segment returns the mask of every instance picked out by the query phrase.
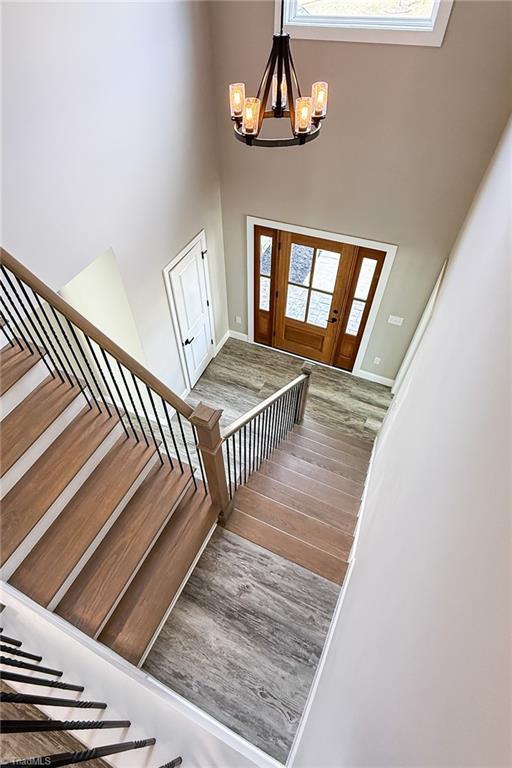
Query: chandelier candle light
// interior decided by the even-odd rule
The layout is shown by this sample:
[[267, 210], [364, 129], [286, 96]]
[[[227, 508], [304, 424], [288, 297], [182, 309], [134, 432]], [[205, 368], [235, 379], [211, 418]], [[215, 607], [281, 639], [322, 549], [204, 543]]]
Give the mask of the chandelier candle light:
[[[311, 96], [302, 96], [291, 52], [289, 35], [283, 32], [284, 10], [284, 0], [281, 1], [281, 13], [280, 34], [273, 36], [273, 43], [269, 58], [258, 89], [256, 97], [245, 97], [245, 83], [233, 83], [229, 87], [231, 119], [234, 123], [234, 134], [237, 139], [249, 145], [271, 147], [301, 145], [313, 140], [319, 135], [322, 120], [327, 116], [328, 86], [326, 82], [313, 83]], [[264, 119], [289, 117], [292, 135], [287, 137], [275, 139], [267, 139], [259, 137]], [[270, 96], [271, 109], [267, 109]]]

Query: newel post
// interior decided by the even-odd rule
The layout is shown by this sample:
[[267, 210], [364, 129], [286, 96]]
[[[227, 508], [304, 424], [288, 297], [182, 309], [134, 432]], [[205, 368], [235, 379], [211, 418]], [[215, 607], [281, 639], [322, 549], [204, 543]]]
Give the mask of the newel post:
[[226, 477], [220, 429], [220, 418], [223, 410], [213, 408], [199, 402], [190, 417], [190, 421], [196, 427], [198, 442], [198, 447], [202, 458], [210, 495], [214, 506], [222, 520], [226, 520], [230, 512], [230, 501]]
[[301, 373], [307, 377], [304, 382], [300, 401], [297, 413], [296, 423], [301, 424], [303, 420], [305, 412], [307, 401], [309, 389], [310, 381], [311, 374], [313, 370], [313, 365], [309, 363], [304, 362], [301, 368]]

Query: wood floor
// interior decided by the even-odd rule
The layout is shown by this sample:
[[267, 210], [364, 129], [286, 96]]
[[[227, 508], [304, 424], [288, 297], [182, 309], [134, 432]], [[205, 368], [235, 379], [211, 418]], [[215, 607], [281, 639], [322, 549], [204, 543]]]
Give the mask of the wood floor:
[[[225, 426], [299, 375], [302, 359], [272, 349], [229, 338], [215, 359], [211, 362], [187, 398], [190, 403], [195, 405], [201, 400], [211, 406], [224, 409], [221, 425]], [[307, 412], [308, 418], [317, 423], [365, 440], [373, 441], [386, 413], [392, 399], [389, 387], [355, 377], [342, 371], [315, 364], [311, 381]]]

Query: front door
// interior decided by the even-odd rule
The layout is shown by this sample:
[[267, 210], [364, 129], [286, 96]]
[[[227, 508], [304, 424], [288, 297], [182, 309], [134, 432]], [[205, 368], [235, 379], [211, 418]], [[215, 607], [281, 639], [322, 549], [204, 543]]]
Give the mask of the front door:
[[169, 280], [176, 312], [180, 340], [183, 350], [190, 384], [192, 388], [213, 357], [213, 339], [210, 321], [209, 302], [207, 291], [207, 281], [201, 241], [192, 245], [182, 258], [170, 271]]
[[285, 233], [281, 233], [280, 259], [276, 308], [275, 346], [308, 358], [326, 363], [331, 361], [337, 336], [338, 325], [341, 319], [340, 312], [347, 292], [354, 249], [354, 246]]
[[254, 340], [304, 357], [348, 370], [353, 368], [384, 261], [385, 252], [330, 240], [261, 227], [255, 227], [255, 293]]

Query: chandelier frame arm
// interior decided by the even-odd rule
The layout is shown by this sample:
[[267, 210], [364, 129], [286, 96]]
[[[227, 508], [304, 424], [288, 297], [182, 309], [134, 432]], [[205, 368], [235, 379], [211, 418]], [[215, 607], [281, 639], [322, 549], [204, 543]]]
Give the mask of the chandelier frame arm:
[[257, 135], [261, 130], [264, 118], [264, 114], [268, 100], [269, 94], [271, 89], [272, 79], [277, 59], [279, 55], [279, 43], [280, 39], [279, 36], [274, 36], [273, 44], [268, 67], [264, 75], [264, 80], [263, 93], [261, 99], [261, 105], [258, 122], [258, 126]]
[[[274, 36], [271, 51], [260, 82], [256, 96], [258, 98], [260, 98], [261, 91], [264, 84], [269, 75], [269, 72], [273, 72], [273, 69], [275, 65], [275, 58], [277, 54], [276, 45], [276, 36]], [[261, 105], [265, 108], [265, 103]]]
[[[291, 54], [289, 42], [289, 36], [286, 41], [287, 54], [284, 58], [285, 75], [287, 86], [289, 108], [288, 109], [292, 133], [295, 133], [295, 99], [293, 90], [292, 75], [290, 65]], [[299, 91], [300, 96], [300, 88]]]
[[288, 51], [289, 59], [293, 76], [297, 90], [298, 97], [302, 97], [301, 89], [300, 86], [291, 51], [291, 48], [288, 41]]

